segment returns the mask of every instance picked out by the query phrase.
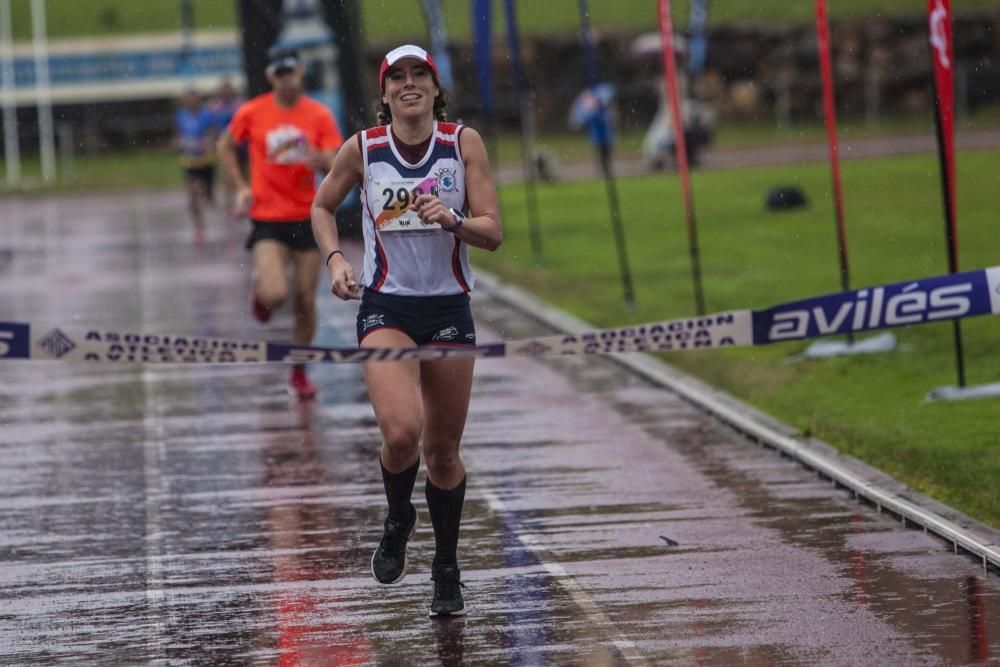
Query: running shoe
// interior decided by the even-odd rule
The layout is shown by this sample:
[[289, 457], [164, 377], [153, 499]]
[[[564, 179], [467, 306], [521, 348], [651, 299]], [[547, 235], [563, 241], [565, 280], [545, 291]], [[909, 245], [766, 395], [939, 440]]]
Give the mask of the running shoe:
[[316, 387], [312, 384], [307, 375], [304, 367], [298, 366], [292, 368], [289, 379], [289, 393], [295, 397], [302, 400], [306, 400], [314, 398], [317, 392]]
[[408, 525], [390, 518], [385, 518], [383, 536], [371, 559], [371, 571], [374, 577], [380, 584], [389, 585], [398, 583], [405, 577], [408, 567], [408, 560], [406, 552], [407, 543], [415, 533], [417, 526], [417, 511], [411, 502], [410, 507], [412, 518]]
[[460, 572], [458, 566], [445, 566], [432, 568], [432, 578], [434, 582], [434, 594], [429, 617], [462, 616], [466, 614], [462, 592], [464, 585], [460, 580]]

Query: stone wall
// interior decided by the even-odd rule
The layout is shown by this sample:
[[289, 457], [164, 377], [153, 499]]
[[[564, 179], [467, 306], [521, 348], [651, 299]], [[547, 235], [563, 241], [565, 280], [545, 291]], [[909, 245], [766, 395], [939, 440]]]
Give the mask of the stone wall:
[[[773, 26], [762, 24], [718, 25], [711, 28], [707, 71], [693, 88], [699, 97], [713, 102], [722, 119], [772, 119], [781, 123], [821, 117], [821, 96], [815, 25]], [[839, 115], [874, 118], [886, 115], [929, 113], [932, 100], [926, 18], [920, 15], [909, 17], [880, 17], [832, 23], [831, 34]], [[567, 130], [566, 114], [574, 96], [586, 85], [582, 54], [577, 35], [523, 39], [523, 54], [536, 100], [541, 131]], [[960, 111], [1000, 102], [1000, 10], [985, 12], [964, 14], [955, 18], [956, 54], [956, 101]], [[624, 126], [646, 126], [656, 108], [660, 71], [658, 57], [644, 59], [634, 56], [631, 47], [637, 33], [606, 32], [597, 35], [602, 78], [615, 83], [619, 91], [619, 116]], [[470, 44], [453, 44], [452, 52], [457, 78], [452, 113], [472, 122], [480, 121], [474, 61]], [[497, 116], [502, 125], [517, 126], [518, 118], [504, 38], [495, 39], [494, 69]], [[386, 49], [384, 45], [373, 45], [369, 52], [370, 68], [375, 71]]]

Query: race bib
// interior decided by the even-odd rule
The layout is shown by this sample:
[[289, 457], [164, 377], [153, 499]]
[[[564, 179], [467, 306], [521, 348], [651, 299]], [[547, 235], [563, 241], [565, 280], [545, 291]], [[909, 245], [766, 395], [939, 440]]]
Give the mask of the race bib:
[[380, 210], [375, 220], [375, 227], [379, 232], [423, 231], [441, 228], [437, 223], [425, 224], [411, 208], [417, 197], [423, 194], [438, 194], [438, 185], [436, 176], [423, 178], [411, 178], [381, 179], [373, 181], [371, 190], [380, 203]]

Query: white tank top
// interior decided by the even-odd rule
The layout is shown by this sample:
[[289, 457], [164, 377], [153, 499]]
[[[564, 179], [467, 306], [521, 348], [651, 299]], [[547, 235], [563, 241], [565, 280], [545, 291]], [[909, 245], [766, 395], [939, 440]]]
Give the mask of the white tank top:
[[461, 157], [459, 139], [463, 127], [453, 123], [437, 122], [426, 155], [416, 164], [405, 162], [395, 146], [390, 125], [366, 129], [359, 135], [364, 163], [364, 178], [361, 191], [365, 251], [361, 285], [381, 293], [414, 296], [450, 295], [469, 292], [474, 286], [474, 278], [469, 265], [467, 247], [458, 237], [435, 224], [426, 227], [408, 207], [416, 194], [435, 192], [446, 207], [467, 211], [464, 164]]

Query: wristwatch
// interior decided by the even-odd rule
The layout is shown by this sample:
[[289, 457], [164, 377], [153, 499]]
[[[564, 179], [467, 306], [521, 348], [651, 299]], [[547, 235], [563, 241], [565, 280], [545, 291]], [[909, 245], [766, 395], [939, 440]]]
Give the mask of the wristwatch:
[[464, 213], [458, 209], [454, 208], [449, 208], [450, 212], [455, 216], [456, 222], [455, 226], [448, 230], [449, 231], [454, 234], [457, 234], [461, 229], [464, 224], [466, 217]]

